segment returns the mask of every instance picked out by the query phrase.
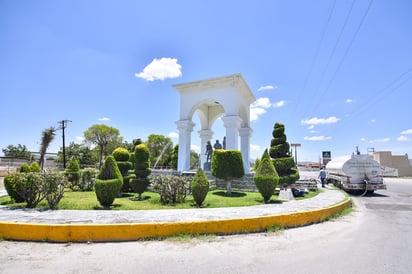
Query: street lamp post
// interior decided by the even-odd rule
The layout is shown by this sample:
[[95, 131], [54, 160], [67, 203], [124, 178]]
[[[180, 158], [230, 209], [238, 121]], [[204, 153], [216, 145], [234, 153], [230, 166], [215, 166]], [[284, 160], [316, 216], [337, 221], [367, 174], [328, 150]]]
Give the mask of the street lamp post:
[[294, 147], [295, 151], [295, 163], [296, 167], [298, 165], [297, 152], [297, 147], [300, 147], [301, 145], [302, 144], [293, 143], [289, 145], [293, 146], [291, 147]]

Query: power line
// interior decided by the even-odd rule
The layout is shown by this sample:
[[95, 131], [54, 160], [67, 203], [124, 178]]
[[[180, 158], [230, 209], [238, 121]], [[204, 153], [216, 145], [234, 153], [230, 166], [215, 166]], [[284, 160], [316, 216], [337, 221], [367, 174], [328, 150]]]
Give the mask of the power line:
[[[373, 92], [373, 97], [367, 100], [367, 102], [353, 112], [352, 115], [343, 121], [342, 122], [348, 121], [355, 118], [361, 113], [368, 109], [369, 109], [369, 107], [375, 104], [386, 97], [385, 96], [391, 93], [393, 93], [392, 94], [403, 86], [412, 79], [412, 73], [408, 76], [409, 73], [412, 72], [412, 67], [410, 67], [410, 68], [400, 74], [393, 80], [388, 84], [374, 93]], [[336, 128], [333, 130], [339, 129], [339, 127], [342, 127], [342, 124]]]
[[[311, 75], [317, 59], [318, 59], [319, 52], [324, 40], [327, 29], [329, 25], [336, 6], [336, 0], [333, 3], [326, 22], [322, 32], [321, 39], [320, 39], [311, 62], [309, 71], [308, 72], [305, 78], [303, 87], [301, 91], [302, 95], [305, 90], [307, 86], [308, 81]], [[296, 109], [299, 109], [300, 105], [300, 100], [302, 96], [298, 96], [298, 100], [296, 104]]]
[[[358, 34], [368, 14], [374, 0], [370, 0], [366, 10], [363, 15], [360, 22], [357, 27], [357, 28], [344, 53], [344, 54], [340, 60], [337, 67], [334, 72], [326, 88], [322, 93], [323, 95], [328, 91], [332, 84], [338, 72], [341, 68]], [[317, 108], [320, 102], [320, 100], [319, 100], [316, 105], [315, 109]]]
[[[321, 74], [321, 77], [315, 90], [319, 90], [320, 86], [323, 81], [327, 71], [331, 62], [342, 37], [343, 34], [348, 22], [354, 6], [356, 0], [353, 0], [349, 10], [345, 18], [344, 24], [343, 24], [341, 28], [337, 39], [335, 42], [334, 46], [326, 64]], [[320, 98], [319, 100], [315, 100], [315, 102], [317, 102], [314, 107], [312, 112], [315, 112], [321, 100]], [[322, 99], [323, 95], [319, 97]]]

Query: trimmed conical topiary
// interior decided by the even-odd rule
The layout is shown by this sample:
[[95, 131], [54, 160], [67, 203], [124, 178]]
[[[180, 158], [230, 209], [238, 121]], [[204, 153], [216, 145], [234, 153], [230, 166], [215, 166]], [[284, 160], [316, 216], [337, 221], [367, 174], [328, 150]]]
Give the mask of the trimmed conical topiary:
[[279, 177], [277, 172], [269, 156], [267, 149], [264, 152], [259, 164], [256, 169], [254, 177], [254, 181], [259, 191], [263, 198], [265, 203], [269, 202], [271, 197], [274, 193], [279, 181]]
[[201, 207], [206, 197], [209, 190], [209, 181], [206, 175], [203, 170], [199, 168], [196, 173], [193, 179], [191, 184], [191, 188], [192, 194], [197, 206]]
[[100, 170], [95, 183], [95, 192], [98, 200], [100, 204], [104, 207], [109, 207], [113, 202], [117, 196], [122, 186], [123, 179], [121, 173], [113, 156], [108, 156]]
[[271, 141], [271, 146], [269, 152], [270, 156], [277, 171], [279, 176], [279, 182], [280, 186], [289, 185], [293, 183], [299, 179], [299, 173], [296, 167], [294, 159], [290, 155], [290, 146], [287, 140], [285, 133], [285, 126], [280, 123], [275, 123], [273, 132], [272, 133], [273, 138]]

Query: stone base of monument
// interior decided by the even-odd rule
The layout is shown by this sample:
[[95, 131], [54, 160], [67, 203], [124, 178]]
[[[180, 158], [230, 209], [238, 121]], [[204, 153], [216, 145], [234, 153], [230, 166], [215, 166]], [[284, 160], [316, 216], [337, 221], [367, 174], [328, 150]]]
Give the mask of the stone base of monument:
[[204, 163], [204, 165], [203, 170], [206, 171], [210, 171], [211, 169], [211, 162], [208, 162]]
[[278, 200], [287, 201], [294, 200], [294, 197], [292, 192], [291, 189], [286, 189], [288, 190], [281, 190], [279, 191]]

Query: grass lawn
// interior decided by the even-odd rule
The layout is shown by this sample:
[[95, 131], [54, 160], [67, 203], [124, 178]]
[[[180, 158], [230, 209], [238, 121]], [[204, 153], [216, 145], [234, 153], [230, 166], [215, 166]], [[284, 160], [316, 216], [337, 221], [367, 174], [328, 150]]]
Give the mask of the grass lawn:
[[[180, 203], [164, 205], [160, 202], [160, 195], [154, 192], [148, 191], [143, 193], [143, 201], [136, 201], [137, 195], [136, 193], [123, 193], [123, 197], [115, 199], [112, 206], [112, 210], [145, 210], [168, 209], [173, 209], [196, 208], [193, 197], [191, 195], [187, 195], [185, 203]], [[259, 192], [249, 192], [233, 191], [231, 196], [227, 196], [225, 190], [214, 190], [209, 192], [204, 202], [205, 207], [210, 208], [248, 206], [263, 204], [263, 199]], [[64, 195], [58, 206], [58, 209], [63, 210], [87, 210], [102, 209], [98, 202], [94, 191], [88, 192], [74, 192], [67, 190]], [[25, 207], [25, 203], [15, 203], [7, 196], [3, 197], [0, 197], [0, 204], [12, 207]], [[319, 191], [311, 191], [303, 197], [295, 198], [297, 200], [310, 198], [319, 194]], [[44, 200], [36, 207], [42, 209], [48, 209], [47, 202]], [[277, 195], [273, 195], [270, 203], [281, 203], [281, 201], [277, 200]]]

